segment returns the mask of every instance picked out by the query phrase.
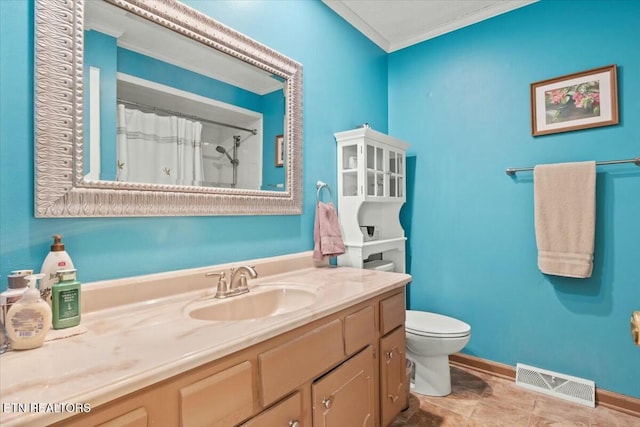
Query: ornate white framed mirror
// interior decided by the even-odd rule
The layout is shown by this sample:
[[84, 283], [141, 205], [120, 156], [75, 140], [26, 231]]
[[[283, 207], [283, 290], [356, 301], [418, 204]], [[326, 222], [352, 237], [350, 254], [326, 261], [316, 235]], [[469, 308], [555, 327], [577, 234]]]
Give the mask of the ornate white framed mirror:
[[[218, 215], [282, 215], [302, 213], [302, 65], [256, 41], [175, 0], [35, 0], [35, 217], [195, 216]], [[283, 167], [273, 160], [277, 142], [284, 138]], [[155, 145], [171, 146], [169, 153], [156, 151]], [[148, 69], [138, 65], [153, 62]]]

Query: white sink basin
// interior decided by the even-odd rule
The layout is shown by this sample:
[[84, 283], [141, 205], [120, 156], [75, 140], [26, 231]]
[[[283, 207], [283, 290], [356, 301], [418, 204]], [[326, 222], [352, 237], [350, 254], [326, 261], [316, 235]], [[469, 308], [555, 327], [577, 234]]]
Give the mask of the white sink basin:
[[217, 321], [234, 321], [261, 318], [290, 312], [307, 307], [314, 303], [319, 296], [314, 290], [284, 285], [266, 285], [253, 288], [249, 293], [223, 299], [213, 299], [206, 302], [206, 304], [200, 303], [188, 311], [189, 317], [200, 320]]

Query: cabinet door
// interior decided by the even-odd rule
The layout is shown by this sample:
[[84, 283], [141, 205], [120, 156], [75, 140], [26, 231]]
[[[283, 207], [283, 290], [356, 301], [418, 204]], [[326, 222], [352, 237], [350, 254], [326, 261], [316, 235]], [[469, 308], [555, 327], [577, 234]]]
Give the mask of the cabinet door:
[[313, 427], [375, 426], [377, 409], [375, 400], [374, 379], [374, 369], [375, 363], [372, 346], [368, 347], [316, 382], [312, 385], [313, 409]]
[[382, 425], [386, 426], [406, 407], [407, 399], [406, 386], [405, 329], [401, 326], [380, 340], [380, 392]]
[[367, 198], [380, 198], [385, 196], [385, 156], [384, 154], [385, 150], [380, 146], [372, 144], [366, 144], [365, 147], [366, 169], [365, 174], [365, 189]]
[[388, 167], [387, 174], [389, 178], [389, 190], [388, 197], [395, 199], [403, 199], [405, 194], [405, 161], [404, 154], [402, 151], [390, 150], [388, 152]]
[[358, 149], [362, 145], [352, 144], [341, 146], [339, 153], [339, 178], [341, 178], [339, 182], [339, 189], [341, 197], [351, 197], [358, 196], [359, 194], [358, 165], [359, 167]]

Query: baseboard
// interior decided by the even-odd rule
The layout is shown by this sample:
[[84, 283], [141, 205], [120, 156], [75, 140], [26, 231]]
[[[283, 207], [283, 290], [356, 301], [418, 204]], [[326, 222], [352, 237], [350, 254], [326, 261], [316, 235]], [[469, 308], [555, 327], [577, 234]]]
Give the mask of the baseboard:
[[515, 381], [516, 375], [515, 367], [508, 365], [460, 353], [456, 353], [449, 356], [450, 363], [454, 365], [458, 365], [495, 376], [505, 379]]
[[640, 417], [640, 399], [628, 396], [602, 389], [598, 389], [596, 385], [596, 404], [635, 416]]
[[[516, 375], [515, 367], [508, 365], [460, 353], [457, 353], [449, 356], [450, 363], [455, 366], [459, 366], [471, 369], [501, 378], [515, 381]], [[596, 388], [596, 402], [598, 405], [635, 416], [640, 417], [640, 399], [602, 389]]]

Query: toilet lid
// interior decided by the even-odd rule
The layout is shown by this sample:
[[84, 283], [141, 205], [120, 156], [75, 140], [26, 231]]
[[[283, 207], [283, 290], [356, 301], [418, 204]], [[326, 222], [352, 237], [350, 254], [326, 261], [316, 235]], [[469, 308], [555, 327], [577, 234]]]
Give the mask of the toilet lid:
[[471, 327], [466, 323], [450, 317], [434, 313], [419, 311], [407, 310], [405, 327], [407, 332], [417, 335], [429, 337], [437, 337], [450, 338], [463, 337], [470, 334]]

